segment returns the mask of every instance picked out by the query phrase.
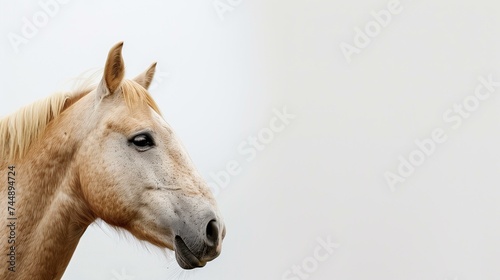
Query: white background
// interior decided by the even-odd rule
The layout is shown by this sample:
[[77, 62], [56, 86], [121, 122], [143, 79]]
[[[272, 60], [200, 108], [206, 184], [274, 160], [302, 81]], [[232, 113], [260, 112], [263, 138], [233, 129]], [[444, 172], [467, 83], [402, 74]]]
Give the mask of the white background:
[[[369, 12], [387, 9], [388, 0], [340, 1], [308, 1], [220, 0], [233, 9], [219, 15], [212, 1], [92, 1], [70, 0], [17, 50], [8, 38], [14, 34], [22, 36], [23, 17], [33, 22], [33, 15], [43, 10], [37, 1], [0, 1], [0, 115], [5, 115], [28, 103], [70, 86], [82, 72], [102, 69], [109, 48], [118, 41], [125, 41], [124, 54], [128, 77], [133, 77], [154, 61], [158, 61], [158, 75], [151, 91], [166, 119], [176, 130], [203, 176], [212, 183], [211, 173], [221, 172], [232, 159], [241, 164], [241, 171], [216, 195], [228, 229], [222, 255], [202, 269], [183, 273], [174, 261], [155, 251], [151, 252], [128, 235], [118, 234], [104, 226], [92, 225], [83, 236], [63, 279], [280, 279], [487, 280], [500, 278], [500, 191], [498, 187], [500, 160], [500, 88], [479, 104], [457, 129], [443, 119], [444, 112], [473, 95], [480, 75], [500, 82], [500, 4], [494, 1], [400, 1], [401, 13], [393, 14], [390, 22], [371, 38], [371, 42], [348, 60], [339, 46], [343, 42], [355, 46], [356, 28], [364, 29], [374, 17]], [[397, 174], [401, 156], [407, 158], [417, 147], [414, 141], [430, 137], [433, 130], [441, 128], [448, 138], [404, 181], [391, 190], [384, 176], [387, 171]], [[284, 109], [296, 117], [250, 160], [238, 151], [238, 146], [268, 127], [275, 110]], [[340, 246], [323, 261], [313, 261], [314, 253], [319, 244], [318, 239], [332, 239]], [[293, 265], [306, 266], [306, 274], [293, 276]]]

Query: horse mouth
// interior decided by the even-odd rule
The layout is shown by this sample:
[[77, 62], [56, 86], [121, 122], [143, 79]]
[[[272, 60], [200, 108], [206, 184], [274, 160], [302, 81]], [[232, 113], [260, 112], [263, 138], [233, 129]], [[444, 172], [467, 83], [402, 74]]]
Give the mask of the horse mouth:
[[189, 248], [181, 237], [177, 235], [175, 238], [175, 253], [176, 259], [179, 265], [184, 269], [192, 269], [205, 266], [206, 265], [206, 261], [200, 261]]

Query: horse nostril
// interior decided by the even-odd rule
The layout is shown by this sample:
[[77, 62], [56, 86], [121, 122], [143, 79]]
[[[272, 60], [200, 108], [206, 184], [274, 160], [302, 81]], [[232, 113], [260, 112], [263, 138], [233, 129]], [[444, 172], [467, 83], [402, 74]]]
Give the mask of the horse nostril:
[[207, 240], [210, 246], [216, 246], [218, 240], [219, 234], [219, 228], [217, 224], [216, 220], [211, 220], [208, 224], [206, 228], [206, 234]]

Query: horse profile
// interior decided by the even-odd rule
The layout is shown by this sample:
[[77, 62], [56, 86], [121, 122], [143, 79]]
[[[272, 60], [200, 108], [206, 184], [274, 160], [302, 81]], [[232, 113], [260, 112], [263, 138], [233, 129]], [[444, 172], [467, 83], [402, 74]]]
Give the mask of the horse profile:
[[157, 105], [147, 90], [153, 78], [156, 64], [132, 80], [124, 79], [125, 68], [121, 52], [123, 43], [118, 43], [109, 52], [101, 82], [92, 89], [68, 93], [59, 93], [21, 109], [17, 112], [0, 120], [0, 215], [3, 225], [0, 229], [0, 279], [60, 279], [87, 227], [98, 218], [112, 226], [127, 230], [137, 238], [162, 248], [173, 250], [178, 264], [185, 269], [202, 267], [220, 254], [225, 227], [213, 196], [170, 127], [163, 119]]

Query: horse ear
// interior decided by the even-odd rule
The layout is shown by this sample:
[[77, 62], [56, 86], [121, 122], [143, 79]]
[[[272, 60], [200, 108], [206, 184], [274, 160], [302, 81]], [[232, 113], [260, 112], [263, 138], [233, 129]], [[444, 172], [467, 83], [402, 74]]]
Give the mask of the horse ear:
[[133, 79], [136, 82], [142, 86], [146, 89], [148, 89], [152, 81], [154, 76], [157, 63], [155, 61], [149, 68], [139, 75]]
[[124, 63], [121, 52], [123, 46], [123, 42], [119, 42], [110, 49], [105, 66], [103, 78], [98, 88], [98, 90], [100, 97], [104, 97], [108, 95], [113, 94], [118, 88], [122, 81], [124, 77], [125, 71]]

